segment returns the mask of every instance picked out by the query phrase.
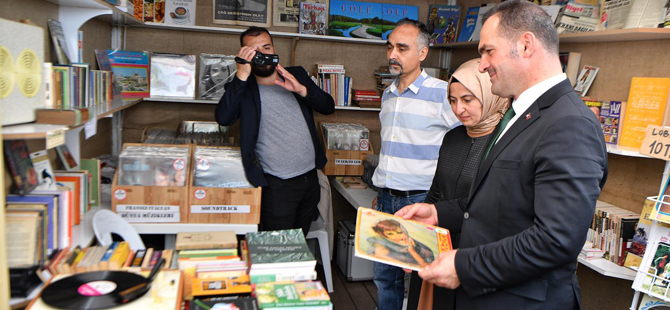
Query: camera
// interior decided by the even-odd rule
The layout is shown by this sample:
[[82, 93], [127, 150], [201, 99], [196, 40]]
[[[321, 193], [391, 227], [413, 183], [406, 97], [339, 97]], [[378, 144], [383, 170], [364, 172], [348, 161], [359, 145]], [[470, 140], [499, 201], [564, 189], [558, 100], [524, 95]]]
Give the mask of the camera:
[[278, 65], [279, 56], [275, 54], [265, 54], [257, 51], [251, 61], [247, 61], [240, 57], [235, 57], [235, 61], [239, 63], [244, 64], [248, 63], [258, 67], [270, 65]]

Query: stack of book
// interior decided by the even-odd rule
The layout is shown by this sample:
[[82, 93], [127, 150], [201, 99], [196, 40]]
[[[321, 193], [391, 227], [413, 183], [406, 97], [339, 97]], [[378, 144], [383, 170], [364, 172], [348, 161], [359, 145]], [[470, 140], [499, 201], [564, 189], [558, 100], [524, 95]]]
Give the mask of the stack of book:
[[246, 239], [248, 247], [249, 276], [252, 283], [274, 282], [285, 281], [304, 281], [316, 279], [316, 273], [315, 269], [316, 261], [306, 243], [302, 230], [298, 229], [293, 230], [271, 231], [248, 233]]
[[353, 84], [353, 79], [345, 75], [344, 65], [336, 64], [316, 64], [316, 70], [315, 75], [317, 78], [315, 82], [321, 89], [330, 94], [333, 98], [336, 106], [347, 106], [351, 105], [351, 87]]
[[596, 248], [593, 247], [593, 243], [587, 241], [584, 246], [580, 252], [579, 257], [583, 259], [589, 260], [594, 259], [598, 259], [602, 258], [605, 253], [603, 250]]
[[383, 66], [379, 68], [381, 69], [375, 71], [374, 73], [377, 83], [377, 89], [381, 92], [382, 92], [395, 81], [396, 76], [392, 75], [389, 71], [387, 66]]
[[[606, 259], [621, 266], [624, 266], [624, 259], [633, 239], [635, 232], [635, 227], [640, 218], [639, 214], [599, 201], [596, 206], [596, 211], [590, 228], [587, 235], [587, 241], [593, 244], [592, 248], [601, 250], [605, 253], [601, 257]], [[598, 255], [595, 252], [593, 256]]]
[[269, 283], [257, 284], [254, 291], [254, 295], [257, 299], [260, 309], [267, 310], [287, 310], [292, 309], [315, 310], [331, 310], [333, 306], [331, 302], [328, 294], [321, 283], [317, 281], [309, 281], [305, 282], [285, 283]]
[[381, 97], [376, 90], [354, 90], [353, 92], [354, 102], [363, 108], [381, 108]]

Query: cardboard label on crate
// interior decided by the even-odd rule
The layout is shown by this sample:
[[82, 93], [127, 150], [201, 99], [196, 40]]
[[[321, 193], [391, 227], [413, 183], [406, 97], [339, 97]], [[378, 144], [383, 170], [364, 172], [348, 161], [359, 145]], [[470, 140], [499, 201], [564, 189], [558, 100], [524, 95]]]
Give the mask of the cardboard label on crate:
[[123, 189], [117, 189], [114, 193], [114, 198], [118, 200], [124, 200], [127, 196], [127, 194], [125, 190]]
[[116, 208], [116, 212], [153, 212], [176, 213], [180, 212], [180, 205], [119, 205], [117, 204]]
[[640, 154], [648, 155], [648, 156], [665, 160], [670, 160], [670, 127], [666, 127], [660, 126], [649, 125], [646, 130], [646, 134], [639, 151]]
[[360, 165], [362, 164], [362, 160], [358, 159], [335, 159], [335, 165], [354, 165], [352, 166]]
[[191, 205], [191, 213], [212, 213], [216, 214], [237, 213], [250, 213], [250, 205]]
[[194, 193], [194, 197], [199, 200], [202, 200], [207, 197], [206, 196], [207, 194], [205, 190], [201, 188], [198, 188]]
[[359, 150], [364, 151], [368, 151], [369, 149], [369, 140], [367, 139], [360, 139], [359, 144]]
[[180, 212], [117, 212], [117, 214], [128, 222], [132, 223], [137, 222], [143, 223], [150, 222], [180, 222]]

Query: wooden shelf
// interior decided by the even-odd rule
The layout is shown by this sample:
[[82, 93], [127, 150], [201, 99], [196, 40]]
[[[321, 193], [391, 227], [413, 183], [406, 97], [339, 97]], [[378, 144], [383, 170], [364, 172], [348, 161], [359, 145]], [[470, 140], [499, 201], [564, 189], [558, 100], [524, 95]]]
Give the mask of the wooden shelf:
[[223, 231], [233, 231], [239, 235], [258, 231], [258, 226], [255, 224], [219, 224], [197, 223], [131, 223], [131, 224], [139, 234], [159, 234], [174, 235], [180, 232], [200, 232]]
[[357, 106], [335, 106], [335, 109], [338, 110], [345, 110], [364, 111], [381, 111], [381, 108], [364, 108]]
[[6, 126], [2, 127], [2, 134], [3, 140], [26, 139], [44, 139], [48, 137], [46, 136], [57, 134], [62, 134], [69, 129], [67, 126], [59, 125], [39, 124], [31, 123], [26, 124], [14, 125]]
[[209, 100], [197, 99], [175, 98], [167, 98], [157, 97], [153, 97], [151, 98], [145, 98], [141, 99], [144, 101], [153, 102], [165, 102], [186, 103], [211, 104], [215, 105], [218, 104], [219, 100]]
[[638, 149], [633, 148], [631, 147], [627, 147], [615, 145], [609, 145], [608, 143], [607, 148], [608, 153], [613, 154], [632, 157], [649, 158], [653, 158], [646, 155], [640, 154]]
[[599, 259], [587, 260], [580, 257], [578, 259], [579, 263], [605, 276], [617, 278], [631, 281], [634, 280], [637, 273], [635, 270], [625, 267], [623, 267], [604, 259]]
[[[580, 33], [559, 34], [559, 39], [560, 43], [584, 43], [607, 42], [634, 41], [670, 39], [670, 29], [658, 28], [634, 28], [630, 29], [623, 29], [599, 31]], [[479, 41], [474, 41], [470, 42], [465, 42], [448, 44], [434, 45], [433, 48], [448, 48], [452, 49], [473, 48], [477, 48]]]
[[[287, 32], [269, 31], [273, 37], [306, 39], [312, 40], [338, 42], [357, 43], [365, 44], [386, 45], [386, 40], [351, 38], [345, 37], [329, 36], [302, 34], [291, 32]], [[231, 28], [219, 27], [197, 26], [182, 26], [162, 24], [145, 23], [140, 25], [134, 24], [130, 24], [130, 26], [158, 29], [196, 32], [222, 33], [231, 34], [239, 34], [246, 30], [246, 28]]]
[[137, 19], [130, 13], [125, 12], [103, 0], [45, 0], [51, 3], [64, 7], [84, 9], [95, 9], [110, 10], [110, 14], [99, 16], [98, 19], [114, 24], [131, 25], [139, 25], [144, 24], [142, 20]]

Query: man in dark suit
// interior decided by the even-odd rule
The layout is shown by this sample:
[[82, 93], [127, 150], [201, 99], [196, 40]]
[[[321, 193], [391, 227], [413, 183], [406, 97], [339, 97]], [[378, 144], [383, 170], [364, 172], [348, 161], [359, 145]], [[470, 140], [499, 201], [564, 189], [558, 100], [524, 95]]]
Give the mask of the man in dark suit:
[[313, 114], [313, 110], [323, 114], [332, 114], [334, 110], [334, 102], [331, 96], [314, 84], [302, 67], [294, 67], [284, 68], [278, 64], [258, 66], [250, 63], [257, 52], [265, 54], [275, 54], [272, 38], [266, 28], [251, 27], [240, 35], [241, 48], [236, 56], [244, 60], [237, 63], [237, 72], [233, 81], [226, 86], [226, 90], [215, 111], [217, 123], [226, 126], [232, 125], [240, 118], [240, 133], [242, 161], [248, 181], [255, 186], [263, 186], [261, 206], [260, 230], [276, 230], [301, 228], [306, 236], [312, 222], [318, 213], [317, 206], [320, 199], [320, 189], [316, 169], [322, 169], [327, 160], [322, 147], [317, 137]]
[[479, 48], [482, 59], [479, 70], [490, 74], [493, 94], [514, 99], [512, 106], [492, 135], [491, 148], [485, 154], [468, 199], [440, 202], [435, 205], [415, 204], [399, 210], [397, 215], [444, 227], [461, 234], [459, 249], [440, 254], [439, 258], [419, 273], [422, 278], [437, 285], [456, 290], [456, 309], [580, 309], [580, 290], [575, 272], [577, 257], [584, 243], [593, 215], [596, 202], [607, 176], [606, 147], [598, 120], [575, 93], [561, 68], [558, 56], [558, 37], [550, 18], [539, 6], [527, 1], [510, 0], [502, 3], [485, 15]]

